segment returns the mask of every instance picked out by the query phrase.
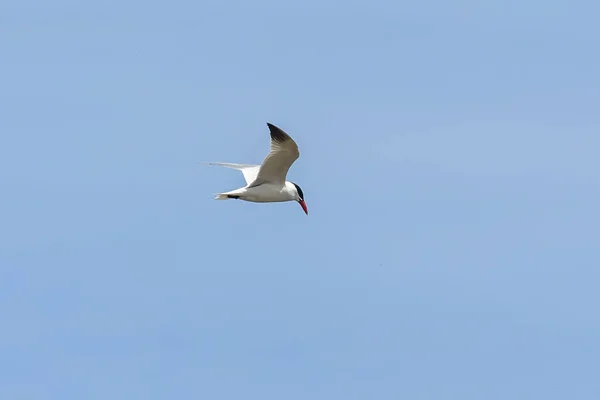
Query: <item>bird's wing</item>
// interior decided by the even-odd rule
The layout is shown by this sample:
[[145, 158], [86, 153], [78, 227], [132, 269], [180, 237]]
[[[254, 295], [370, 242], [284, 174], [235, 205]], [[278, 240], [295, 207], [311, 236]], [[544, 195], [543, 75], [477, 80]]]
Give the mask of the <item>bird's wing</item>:
[[273, 183], [284, 184], [286, 179], [287, 173], [292, 164], [299, 158], [300, 154], [297, 145], [289, 135], [279, 128], [267, 122], [270, 132], [271, 139], [270, 146], [270, 153], [267, 155], [259, 169], [257, 177], [252, 186], [257, 186], [265, 182]]
[[260, 165], [242, 164], [231, 163], [213, 162], [200, 162], [204, 164], [220, 166], [239, 170], [241, 171], [246, 181], [247, 185], [249, 185], [254, 182], [258, 174], [259, 170], [261, 166]]

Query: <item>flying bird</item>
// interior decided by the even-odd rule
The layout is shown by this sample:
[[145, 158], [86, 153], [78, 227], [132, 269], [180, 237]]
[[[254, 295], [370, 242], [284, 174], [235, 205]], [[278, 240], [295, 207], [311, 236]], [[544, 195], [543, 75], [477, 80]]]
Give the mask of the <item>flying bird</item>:
[[259, 203], [297, 201], [308, 216], [308, 212], [302, 189], [296, 183], [286, 180], [287, 173], [293, 163], [298, 159], [300, 154], [296, 143], [286, 132], [271, 123], [267, 123], [270, 133], [270, 151], [261, 165], [243, 164], [216, 162], [203, 162], [201, 163], [241, 170], [247, 185], [241, 188], [226, 192], [217, 194], [216, 200], [236, 199]]

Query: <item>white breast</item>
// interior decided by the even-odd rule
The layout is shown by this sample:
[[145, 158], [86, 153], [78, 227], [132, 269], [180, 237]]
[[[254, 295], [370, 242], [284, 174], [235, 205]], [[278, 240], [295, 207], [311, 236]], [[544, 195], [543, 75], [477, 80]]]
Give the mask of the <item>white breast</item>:
[[289, 188], [285, 185], [265, 183], [261, 185], [253, 187], [245, 188], [241, 197], [246, 201], [257, 202], [282, 202], [295, 200], [295, 195], [290, 192]]

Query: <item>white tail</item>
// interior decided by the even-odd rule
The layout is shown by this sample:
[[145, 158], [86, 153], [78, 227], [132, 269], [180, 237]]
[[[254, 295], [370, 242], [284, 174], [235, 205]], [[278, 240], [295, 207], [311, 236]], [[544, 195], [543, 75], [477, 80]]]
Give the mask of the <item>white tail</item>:
[[213, 199], [218, 200], [225, 200], [229, 199], [228, 195], [224, 194], [217, 194], [217, 196]]

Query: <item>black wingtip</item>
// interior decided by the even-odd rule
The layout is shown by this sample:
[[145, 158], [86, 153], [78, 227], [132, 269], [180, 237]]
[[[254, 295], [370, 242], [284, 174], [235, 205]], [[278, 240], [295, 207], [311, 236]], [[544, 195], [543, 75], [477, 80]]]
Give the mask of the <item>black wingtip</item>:
[[268, 122], [267, 123], [268, 127], [269, 127], [271, 138], [276, 141], [280, 141], [281, 142], [287, 140], [289, 137], [282, 129]]

